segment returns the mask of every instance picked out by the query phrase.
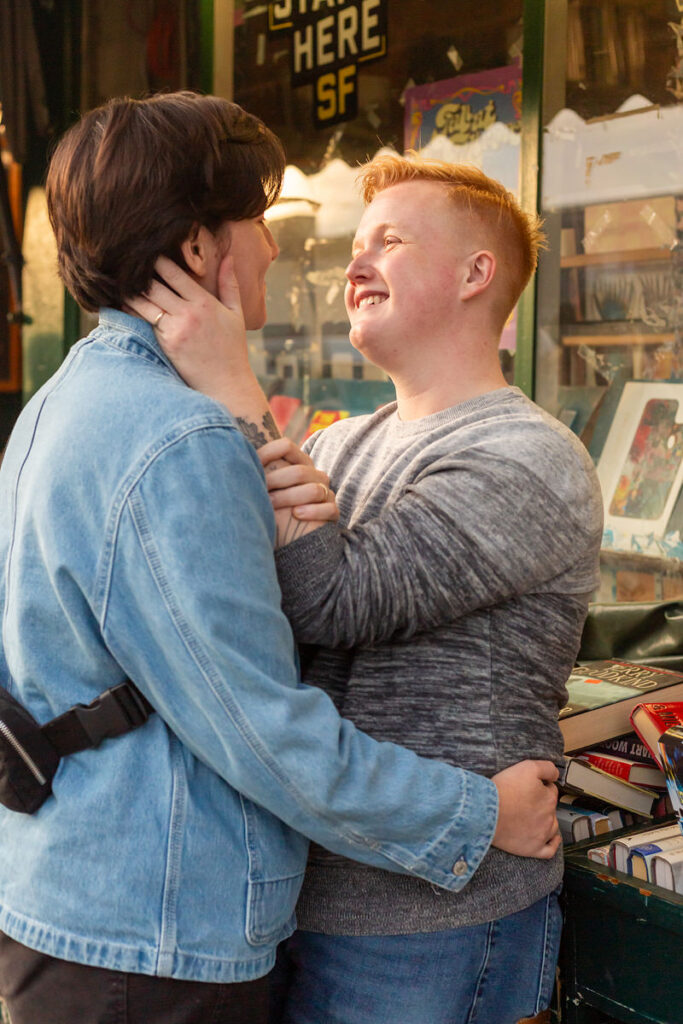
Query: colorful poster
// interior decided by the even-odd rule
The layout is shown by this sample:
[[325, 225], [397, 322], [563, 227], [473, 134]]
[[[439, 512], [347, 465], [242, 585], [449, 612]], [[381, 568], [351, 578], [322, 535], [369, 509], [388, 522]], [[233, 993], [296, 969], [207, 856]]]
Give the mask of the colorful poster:
[[631, 446], [622, 466], [609, 508], [610, 515], [652, 520], [658, 519], [662, 513], [679, 470], [683, 453], [683, 425], [675, 421], [680, 407], [678, 401], [654, 398], [647, 402], [635, 432]]
[[492, 124], [501, 122], [518, 130], [521, 113], [521, 69], [517, 64], [409, 88], [405, 94], [404, 143], [406, 149], [420, 149], [427, 145], [435, 135], [444, 136], [457, 146], [473, 142]]
[[681, 557], [682, 537], [676, 511], [683, 488], [683, 383], [658, 381], [628, 381], [624, 386], [598, 464], [598, 474], [604, 499], [605, 523], [602, 547], [663, 557]]
[[343, 419], [348, 418], [350, 414], [348, 410], [332, 410], [318, 409], [311, 418], [305, 435], [303, 440], [307, 439], [314, 433], [329, 426], [333, 423]]

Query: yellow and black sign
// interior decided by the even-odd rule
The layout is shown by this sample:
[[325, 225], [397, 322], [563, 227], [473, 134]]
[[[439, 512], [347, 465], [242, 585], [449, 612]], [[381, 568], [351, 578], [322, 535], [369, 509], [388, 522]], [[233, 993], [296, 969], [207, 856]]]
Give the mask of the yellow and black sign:
[[314, 83], [314, 121], [317, 128], [353, 119], [357, 114], [357, 83], [358, 65], [383, 58], [387, 51], [387, 0], [279, 0], [268, 4], [268, 33], [287, 33], [291, 38], [291, 77], [293, 86]]

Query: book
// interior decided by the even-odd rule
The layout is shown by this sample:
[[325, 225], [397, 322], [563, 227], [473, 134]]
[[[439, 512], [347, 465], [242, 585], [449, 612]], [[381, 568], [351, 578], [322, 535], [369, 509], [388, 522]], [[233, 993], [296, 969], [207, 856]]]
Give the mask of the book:
[[663, 818], [671, 815], [675, 812], [668, 792], [664, 792], [660, 796], [658, 803], [657, 803], [653, 812], [653, 817], [658, 818]]
[[627, 835], [614, 839], [610, 845], [610, 865], [620, 872], [627, 872], [628, 858], [631, 849], [649, 842], [659, 842], [663, 839], [674, 836], [678, 836], [680, 831], [676, 822], [657, 826], [650, 829]]
[[565, 761], [564, 771], [560, 776], [559, 785], [563, 788], [601, 798], [612, 804], [637, 814], [650, 817], [659, 795], [654, 791], [637, 786], [609, 774], [575, 757], [567, 757]]
[[561, 806], [558, 804], [556, 811], [557, 818], [561, 836], [564, 844], [576, 842], [583, 838], [588, 838], [590, 834], [587, 816], [581, 812], [566, 806]]
[[683, 893], [683, 848], [679, 847], [662, 851], [654, 856], [651, 867], [652, 880], [655, 884], [680, 894]]
[[678, 726], [683, 726], [683, 701], [667, 701], [658, 702], [645, 702], [637, 704], [631, 712], [631, 721], [637, 734], [650, 751], [657, 764], [663, 769], [662, 757], [659, 748], [660, 737], [671, 727]]
[[669, 701], [683, 700], [683, 673], [627, 662], [610, 659], [575, 667], [567, 682], [568, 702], [559, 714], [559, 725], [564, 737], [565, 753], [571, 753], [589, 748], [595, 744], [625, 734], [632, 728], [629, 716], [636, 705], [650, 699], [654, 693]]
[[682, 833], [683, 833], [683, 726], [672, 726], [663, 733], [660, 737], [658, 746], [667, 784], [668, 793]]
[[559, 798], [558, 805], [569, 805], [580, 811], [590, 812], [601, 814], [607, 817], [611, 831], [617, 830], [627, 826], [633, 824], [633, 816], [630, 812], [584, 793], [563, 793]]
[[640, 786], [666, 789], [666, 778], [661, 768], [655, 764], [646, 764], [616, 755], [605, 754], [599, 751], [588, 750], [574, 756], [616, 777]]
[[610, 822], [606, 815], [587, 810], [576, 808], [566, 804], [558, 803], [556, 812], [561, 835], [564, 843], [574, 843], [587, 838], [605, 833], [611, 830]]
[[628, 871], [632, 876], [646, 880], [653, 880], [652, 873], [652, 862], [655, 856], [665, 851], [678, 849], [683, 851], [683, 833], [678, 835], [670, 836], [636, 846], [630, 850], [628, 858]]
[[612, 738], [599, 743], [591, 744], [591, 749], [603, 754], [623, 757], [643, 764], [656, 765], [656, 760], [647, 746], [634, 731], [625, 735]]
[[588, 859], [609, 867], [609, 856], [611, 843], [599, 846], [590, 848], [587, 853]]

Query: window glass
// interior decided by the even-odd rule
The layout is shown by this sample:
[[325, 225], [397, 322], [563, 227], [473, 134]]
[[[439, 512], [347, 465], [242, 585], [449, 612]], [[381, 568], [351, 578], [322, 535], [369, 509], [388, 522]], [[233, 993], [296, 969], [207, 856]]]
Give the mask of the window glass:
[[[235, 30], [235, 100], [274, 128], [282, 139], [289, 159], [282, 199], [267, 215], [281, 253], [267, 276], [269, 325], [250, 336], [251, 359], [268, 392], [281, 428], [299, 441], [307, 432], [342, 416], [371, 411], [393, 398], [393, 385], [380, 370], [363, 361], [350, 345], [343, 297], [345, 269], [362, 206], [355, 187], [356, 167], [384, 146], [421, 149], [438, 158], [475, 162], [516, 189], [518, 172], [522, 0], [502, 5], [496, 0], [444, 3], [437, 0], [341, 0], [283, 0], [273, 4], [237, 3]], [[516, 325], [509, 324], [501, 359], [511, 373]]]
[[563, 6], [563, 21], [549, 37], [545, 84], [542, 201], [549, 247], [541, 262], [538, 285], [536, 398], [582, 437], [596, 463], [605, 500], [601, 601], [658, 600], [683, 593], [679, 564], [683, 554], [681, 428], [683, 421], [682, 268], [680, 243], [683, 221], [683, 4], [668, 0], [571, 0]]

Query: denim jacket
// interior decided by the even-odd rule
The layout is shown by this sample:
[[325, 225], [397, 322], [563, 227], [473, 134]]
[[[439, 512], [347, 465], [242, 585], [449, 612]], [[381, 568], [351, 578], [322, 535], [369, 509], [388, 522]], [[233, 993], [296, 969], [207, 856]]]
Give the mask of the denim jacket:
[[3, 611], [0, 680], [42, 723], [129, 676], [159, 712], [138, 730], [62, 760], [54, 781], [54, 794], [33, 817], [0, 808], [0, 929], [24, 944], [62, 959], [119, 970], [207, 981], [243, 981], [265, 974], [273, 964], [275, 947], [295, 926], [293, 911], [306, 863], [308, 837], [343, 855], [380, 867], [415, 874], [451, 891], [462, 889], [488, 849], [497, 820], [497, 795], [492, 781], [372, 740], [338, 715], [327, 695], [298, 681], [291, 630], [282, 610], [273, 559], [274, 521], [257, 457], [223, 407], [186, 386], [162, 353], [148, 324], [117, 311], [103, 310], [98, 328], [74, 347], [62, 367], [29, 403], [17, 422], [0, 471], [0, 605]]

